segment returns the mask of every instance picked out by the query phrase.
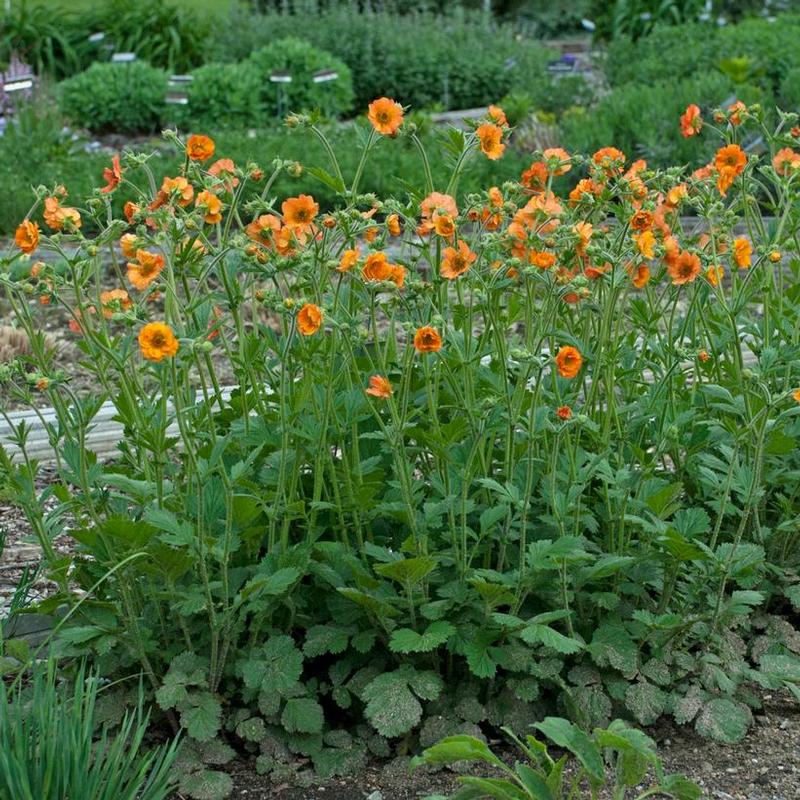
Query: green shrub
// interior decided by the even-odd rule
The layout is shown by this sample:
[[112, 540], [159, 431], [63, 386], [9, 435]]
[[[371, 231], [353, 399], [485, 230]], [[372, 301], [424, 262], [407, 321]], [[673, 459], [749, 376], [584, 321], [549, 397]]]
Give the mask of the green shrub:
[[604, 97], [594, 109], [574, 109], [562, 117], [563, 145], [571, 150], [593, 151], [603, 146], [612, 145], [621, 149], [632, 159], [643, 157], [653, 166], [665, 166], [671, 164], [686, 164], [697, 166], [707, 162], [713, 153], [713, 146], [703, 137], [684, 138], [679, 135], [679, 117], [689, 103], [697, 103], [704, 110], [716, 107], [734, 95], [746, 102], [752, 102], [759, 98], [758, 90], [745, 87], [737, 91], [729, 79], [718, 73], [711, 73], [702, 77], [670, 83], [658, 83], [651, 85], [634, 84], [617, 88]]
[[781, 106], [784, 110], [796, 112], [800, 110], [800, 67], [795, 67], [787, 72], [782, 81], [780, 87], [779, 97]]
[[99, 3], [93, 3], [88, 11], [77, 18], [76, 27], [83, 32], [90, 31], [101, 31], [105, 33], [105, 41], [111, 42], [117, 51], [135, 52], [140, 59], [173, 72], [185, 72], [203, 63], [206, 51], [206, 41], [211, 28], [210, 18], [164, 0], [138, 0], [134, 3], [124, 0], [104, 0]]
[[[353, 106], [353, 90], [351, 72], [347, 65], [329, 53], [318, 49], [304, 40], [289, 37], [274, 42], [252, 53], [246, 63], [254, 70], [261, 85], [260, 99], [267, 113], [274, 115], [279, 114], [278, 101], [279, 92], [283, 92], [286, 104], [285, 110], [298, 111], [310, 111], [318, 108], [331, 116], [340, 116]], [[336, 72], [338, 76], [335, 80], [322, 83], [313, 83], [313, 73], [328, 69]], [[276, 71], [287, 71], [293, 79], [289, 84], [275, 84], [270, 82], [270, 75]]]
[[119, 728], [112, 735], [106, 728], [96, 737], [99, 679], [79, 671], [73, 688], [59, 682], [54, 664], [35, 666], [30, 686], [22, 688], [0, 688], [0, 792], [0, 797], [18, 800], [52, 800], [63, 798], [80, 798], [84, 800], [164, 800], [173, 789], [172, 768], [177, 752], [177, 742], [145, 753], [141, 745], [149, 723], [140, 703], [132, 714], [126, 713]]
[[127, 64], [95, 63], [85, 71], [62, 82], [59, 87], [61, 110], [75, 124], [97, 133], [109, 131], [124, 133], [151, 132], [158, 129], [164, 114], [167, 77], [163, 71], [139, 61]]
[[302, 17], [286, 14], [249, 15], [237, 10], [228, 25], [219, 26], [210, 44], [211, 51], [221, 60], [240, 60], [265, 43], [287, 36], [298, 36], [344, 61], [351, 69], [357, 109], [363, 108], [376, 97], [386, 95], [417, 109], [440, 105], [446, 108], [469, 108], [495, 102], [510, 91], [521, 89], [532, 95], [537, 106], [541, 107], [540, 95], [548, 90], [552, 82], [546, 74], [546, 64], [553, 56], [552, 52], [529, 40], [516, 40], [514, 28], [496, 25], [487, 30], [484, 18], [459, 15], [441, 16], [410, 14], [402, 17], [383, 13], [362, 14], [351, 8], [341, 7]]
[[796, 46], [800, 36], [800, 16], [783, 15], [774, 24], [760, 19], [746, 20], [740, 24], [722, 28], [699, 23], [657, 28], [649, 35], [636, 42], [621, 39], [611, 42], [608, 48], [605, 68], [608, 80], [614, 86], [630, 83], [648, 84], [664, 80], [667, 75], [672, 80], [690, 78], [714, 71], [725, 71], [732, 77], [754, 84], [774, 95], [788, 71], [800, 65], [800, 49]]
[[188, 89], [188, 115], [192, 125], [215, 130], [220, 127], [237, 129], [256, 126], [264, 120], [264, 110], [261, 98], [262, 78], [256, 66], [248, 61], [240, 64], [220, 63], [210, 63], [192, 71], [193, 80]]

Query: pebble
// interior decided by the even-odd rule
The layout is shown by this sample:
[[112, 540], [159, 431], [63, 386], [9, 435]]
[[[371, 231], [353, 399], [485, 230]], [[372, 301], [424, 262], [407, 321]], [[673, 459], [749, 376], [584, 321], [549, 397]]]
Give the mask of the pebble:
[[379, 790], [375, 790], [366, 797], [366, 800], [383, 800], [383, 795]]

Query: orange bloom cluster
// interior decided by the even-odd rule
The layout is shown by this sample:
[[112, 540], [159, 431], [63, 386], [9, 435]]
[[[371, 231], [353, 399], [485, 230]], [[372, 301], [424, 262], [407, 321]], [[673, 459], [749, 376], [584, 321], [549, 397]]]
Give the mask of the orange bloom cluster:
[[137, 249], [135, 260], [127, 263], [127, 277], [131, 284], [137, 289], [141, 291], [145, 290], [158, 278], [164, 267], [164, 258], [161, 254], [157, 254], [141, 249]]

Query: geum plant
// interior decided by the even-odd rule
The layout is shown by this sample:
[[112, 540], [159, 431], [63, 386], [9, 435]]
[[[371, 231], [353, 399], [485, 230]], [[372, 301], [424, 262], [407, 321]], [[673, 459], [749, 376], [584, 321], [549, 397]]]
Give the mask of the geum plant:
[[[40, 189], [1, 276], [15, 319], [31, 338], [34, 357], [4, 370], [11, 392], [24, 401], [43, 391], [58, 418], [46, 427], [57, 458], [57, 479], [40, 492], [23, 425], [15, 428], [21, 463], [3, 455], [5, 477], [41, 543], [57, 591], [39, 610], [74, 609], [58, 638], [63, 654], [91, 654], [104, 676], [142, 671], [167, 717], [197, 744], [190, 767], [209, 793], [226, 791], [225, 775], [201, 770], [230, 756], [229, 742], [259, 753], [259, 769], [282, 771], [299, 752], [323, 773], [352, 768], [370, 752], [386, 755], [397, 736], [403, 749], [482, 722], [522, 729], [553, 706], [583, 725], [604, 725], [621, 710], [645, 725], [665, 714], [726, 742], [743, 736], [758, 699], [751, 686], [797, 688], [800, 636], [777, 611], [800, 605], [797, 573], [800, 512], [799, 178], [796, 115], [781, 115], [777, 131], [766, 128], [760, 108], [717, 110], [708, 124], [691, 108], [682, 123], [685, 136], [707, 128], [724, 140], [712, 163], [688, 175], [680, 167], [657, 172], [610, 146], [584, 158], [556, 148], [539, 154], [520, 179], [475, 195], [458, 195], [459, 177], [472, 158], [502, 158], [509, 134], [502, 109], [492, 107], [476, 130], [442, 135], [453, 168], [447, 186], [410, 186], [401, 200], [360, 194], [359, 179], [372, 149], [405, 136], [428, 158], [400, 104], [383, 97], [370, 105], [359, 167], [347, 181], [323, 132], [306, 116], [287, 120], [323, 141], [331, 164], [304, 167], [342, 199], [326, 214], [308, 194], [278, 201], [269, 192], [280, 171], [303, 169], [276, 158], [272, 173], [214, 158], [214, 142], [202, 134], [189, 137], [182, 172], [155, 185], [146, 155], [127, 153], [106, 170], [106, 184], [80, 208], [68, 205], [66, 188]], [[50, 362], [38, 319], [58, 309], [66, 314], [97, 391], [81, 395]], [[117, 457], [104, 464], [90, 450], [92, 422], [106, 399], [124, 428]], [[747, 129], [760, 133], [770, 153], [748, 155], [740, 144]], [[50, 541], [64, 531], [77, 542], [74, 556], [60, 559]], [[114, 195], [121, 185], [138, 196], [115, 217]], [[263, 186], [255, 201], [242, 202], [246, 186]], [[91, 239], [81, 233], [86, 219], [101, 231]]]

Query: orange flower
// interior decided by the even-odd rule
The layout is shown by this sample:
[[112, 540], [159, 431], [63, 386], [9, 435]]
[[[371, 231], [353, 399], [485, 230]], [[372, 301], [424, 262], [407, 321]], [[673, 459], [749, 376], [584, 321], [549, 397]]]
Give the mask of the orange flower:
[[700, 108], [695, 104], [690, 104], [686, 109], [684, 113], [680, 118], [680, 126], [681, 132], [684, 138], [689, 138], [698, 134], [702, 128], [703, 122], [701, 116]]
[[640, 231], [645, 231], [651, 229], [654, 223], [654, 216], [652, 212], [640, 209], [634, 213], [630, 220], [630, 226], [633, 230]]
[[194, 196], [194, 189], [186, 178], [180, 176], [174, 178], [166, 177], [163, 179], [161, 189], [158, 196], [150, 206], [150, 210], [154, 210], [170, 200], [174, 197], [178, 205], [182, 207], [188, 206], [191, 202]]
[[215, 150], [215, 143], [210, 137], [203, 135], [193, 135], [188, 138], [186, 149], [186, 153], [190, 160], [197, 161], [204, 161], [213, 157]]
[[357, 248], [345, 250], [342, 255], [338, 266], [337, 267], [337, 271], [342, 272], [348, 272], [356, 264], [360, 255], [359, 247], [355, 247]]
[[571, 156], [562, 148], [557, 147], [553, 148], [548, 148], [543, 151], [543, 156], [552, 175], [559, 176], [571, 171]]
[[391, 384], [387, 378], [379, 375], [374, 375], [369, 378], [369, 387], [365, 390], [366, 394], [381, 399], [388, 399], [392, 394], [392, 389]]
[[282, 212], [285, 223], [288, 227], [302, 231], [309, 231], [313, 226], [313, 222], [319, 211], [319, 206], [310, 195], [301, 194], [298, 197], [286, 199], [282, 204]]
[[698, 352], [698, 359], [704, 363], [710, 360], [710, 356], [707, 351], [707, 350], [703, 349]]
[[322, 324], [323, 318], [323, 312], [317, 305], [306, 303], [300, 310], [297, 317], [298, 327], [302, 335], [309, 336], [318, 332]]
[[502, 141], [503, 131], [499, 126], [491, 123], [485, 123], [477, 128], [476, 133], [478, 139], [480, 143], [480, 150], [491, 160], [497, 160], [502, 156], [505, 149], [505, 145]]
[[101, 193], [109, 193], [115, 190], [121, 181], [122, 177], [122, 168], [121, 170], [119, 155], [115, 154], [112, 158], [112, 166], [103, 169], [103, 178], [108, 184], [104, 187], [100, 189]]
[[458, 209], [455, 200], [449, 195], [437, 192], [433, 192], [424, 199], [421, 203], [421, 222], [417, 230], [420, 235], [424, 235], [431, 232], [435, 227], [435, 218], [440, 215], [446, 215], [454, 219], [458, 217]]
[[706, 272], [706, 277], [711, 286], [716, 288], [721, 282], [724, 277], [724, 268], [721, 266], [717, 266], [713, 267], [709, 267]]
[[132, 302], [126, 290], [122, 289], [114, 289], [100, 292], [100, 300], [103, 316], [109, 320], [116, 311], [128, 311], [132, 306]]
[[699, 258], [696, 254], [683, 250], [668, 266], [668, 273], [672, 279], [673, 285], [683, 285], [692, 282], [697, 278], [701, 271], [701, 263]]
[[735, 239], [733, 243], [733, 253], [734, 261], [740, 269], [746, 269], [751, 266], [752, 246], [748, 239], [740, 237]]
[[159, 254], [155, 254], [139, 248], [136, 252], [136, 260], [127, 264], [127, 276], [132, 285], [139, 290], [145, 290], [158, 276], [164, 268], [164, 257]]
[[747, 156], [739, 145], [731, 144], [719, 149], [715, 155], [714, 166], [718, 174], [717, 185], [721, 195], [725, 195], [732, 184], [735, 177], [743, 172], [747, 162]]
[[747, 111], [747, 106], [741, 101], [737, 101], [728, 107], [729, 115], [729, 120], [733, 126], [737, 126], [741, 124], [742, 120], [741, 113]]
[[387, 97], [382, 97], [369, 104], [368, 111], [368, 118], [374, 129], [380, 134], [386, 136], [395, 136], [402, 124], [404, 112], [402, 106], [395, 101]]
[[393, 213], [386, 218], [386, 223], [387, 229], [392, 236], [397, 236], [401, 235], [402, 231], [399, 219], [399, 214]]
[[557, 415], [560, 419], [565, 421], [570, 419], [572, 416], [572, 411], [569, 406], [563, 405], [565, 406], [560, 406], [557, 410]]
[[172, 357], [177, 353], [179, 346], [178, 342], [169, 326], [160, 322], [152, 322], [145, 325], [139, 333], [138, 340], [143, 357], [149, 361], [159, 362], [168, 357]]
[[65, 225], [73, 227], [77, 229], [81, 227], [81, 218], [77, 209], [71, 207], [61, 206], [59, 197], [52, 196], [45, 199], [43, 216], [46, 224], [54, 230], [62, 230]]
[[392, 272], [392, 266], [388, 262], [386, 254], [382, 252], [375, 252], [369, 254], [365, 260], [364, 266], [362, 270], [362, 276], [364, 280], [372, 282], [377, 282], [389, 280]]
[[602, 192], [602, 187], [590, 178], [585, 178], [578, 181], [575, 187], [570, 191], [569, 196], [570, 204], [574, 206], [584, 198], [589, 196], [593, 197], [598, 195]]
[[533, 192], [542, 192], [546, 190], [549, 173], [546, 165], [541, 162], [533, 162], [528, 170], [525, 170], [522, 174], [520, 180], [521, 185]]
[[504, 128], [508, 128], [508, 123], [506, 115], [503, 109], [496, 105], [489, 105], [488, 110], [488, 116], [495, 124]]
[[434, 228], [436, 233], [444, 238], [449, 239], [455, 234], [455, 223], [452, 217], [447, 214], [435, 214], [433, 220]]
[[647, 259], [654, 259], [654, 254], [655, 238], [651, 230], [645, 230], [638, 234], [634, 234], [633, 238], [641, 255]]
[[17, 228], [15, 232], [15, 241], [17, 245], [23, 253], [30, 254], [34, 252], [38, 247], [40, 230], [38, 224], [27, 219], [25, 219]]
[[406, 273], [406, 269], [400, 265], [389, 265], [390, 269], [388, 279], [394, 283], [398, 289], [403, 289]]
[[272, 214], [266, 214], [260, 216], [255, 220], [247, 225], [245, 229], [246, 235], [252, 240], [260, 244], [269, 245], [273, 243], [273, 236], [279, 232], [281, 228], [281, 222], [279, 218]]
[[438, 352], [442, 346], [442, 339], [436, 329], [430, 326], [423, 326], [416, 331], [413, 342], [415, 347], [418, 352], [425, 353]]
[[562, 377], [570, 379], [576, 377], [582, 367], [583, 359], [581, 354], [578, 349], [572, 346], [562, 346], [559, 349], [555, 359], [556, 366], [559, 373]]
[[616, 173], [622, 173], [626, 157], [624, 153], [616, 148], [612, 147], [605, 147], [595, 152], [592, 157], [594, 164], [601, 168], [606, 175], [610, 175]]
[[590, 242], [593, 235], [593, 224], [583, 221], [579, 221], [574, 227], [574, 231], [578, 235], [579, 239], [576, 249], [579, 255], [583, 255]]
[[123, 207], [123, 213], [128, 223], [132, 224], [135, 216], [140, 210], [139, 206], [134, 203], [128, 200]]
[[772, 163], [776, 173], [781, 176], [789, 176], [800, 171], [800, 153], [795, 152], [792, 148], [786, 147], [779, 150], [773, 158]]
[[442, 261], [440, 267], [440, 272], [441, 276], [449, 280], [453, 280], [466, 272], [478, 257], [474, 254], [462, 239], [458, 244], [458, 250], [452, 247], [448, 247], [444, 249]]
[[218, 224], [222, 219], [222, 204], [219, 198], [214, 194], [207, 190], [203, 190], [198, 195], [196, 201], [196, 207], [200, 209], [204, 212], [204, 221], [208, 224]]
[[120, 238], [120, 248], [123, 255], [126, 259], [134, 260], [136, 256], [138, 238], [135, 234], [127, 233]]
[[793, 390], [792, 396], [795, 401], [799, 403], [800, 403], [800, 388], [799, 388], [794, 391]]
[[639, 289], [644, 288], [650, 280], [651, 274], [649, 268], [646, 264], [640, 264], [633, 270], [632, 277], [632, 282], [635, 287]]
[[239, 185], [239, 180], [235, 175], [235, 163], [230, 158], [223, 158], [216, 161], [209, 167], [208, 172], [211, 176], [222, 178], [225, 191], [230, 192]]
[[528, 262], [532, 265], [537, 267], [543, 270], [551, 268], [556, 263], [556, 256], [552, 253], [545, 251], [530, 250], [528, 254]]
[[688, 195], [688, 190], [685, 183], [681, 183], [670, 189], [667, 194], [666, 198], [665, 205], [671, 209], [676, 209]]

